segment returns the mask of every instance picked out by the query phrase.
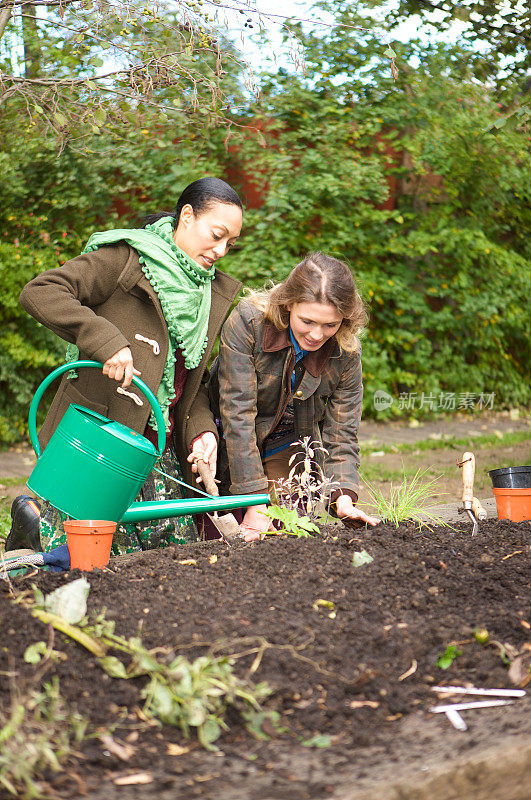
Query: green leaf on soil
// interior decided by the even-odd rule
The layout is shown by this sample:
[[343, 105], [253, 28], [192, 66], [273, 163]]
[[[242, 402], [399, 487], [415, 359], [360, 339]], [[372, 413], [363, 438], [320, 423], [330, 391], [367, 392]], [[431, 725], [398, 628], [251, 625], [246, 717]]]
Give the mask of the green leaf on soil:
[[111, 677], [127, 679], [129, 677], [123, 663], [117, 658], [113, 656], [108, 656], [97, 660], [100, 665]]
[[47, 644], [43, 641], [39, 641], [32, 644], [27, 647], [24, 653], [24, 662], [32, 664], [36, 664], [40, 662], [47, 649]]
[[87, 600], [90, 588], [90, 583], [83, 577], [66, 584], [56, 589], [46, 596], [44, 602], [45, 610], [60, 617], [67, 622], [74, 625], [80, 622], [86, 614], [87, 608]]
[[353, 557], [353, 564], [354, 568], [360, 567], [366, 564], [372, 563], [374, 559], [366, 550], [361, 550], [363, 551], [358, 551], [354, 552]]
[[209, 717], [198, 729], [198, 737], [201, 743], [207, 748], [216, 740], [218, 739], [221, 733], [221, 730], [220, 726], [214, 717]]
[[309, 739], [301, 742], [302, 746], [306, 747], [317, 748], [323, 748], [331, 746], [332, 741], [330, 735], [322, 734], [317, 734]]
[[278, 712], [272, 711], [265, 712], [250, 709], [242, 712], [242, 715], [245, 720], [247, 729], [256, 739], [268, 742], [275, 733], [284, 733], [287, 729], [280, 724], [280, 716]]
[[34, 603], [37, 608], [44, 608], [44, 595], [42, 591], [34, 584], [32, 584], [33, 593], [34, 599]]

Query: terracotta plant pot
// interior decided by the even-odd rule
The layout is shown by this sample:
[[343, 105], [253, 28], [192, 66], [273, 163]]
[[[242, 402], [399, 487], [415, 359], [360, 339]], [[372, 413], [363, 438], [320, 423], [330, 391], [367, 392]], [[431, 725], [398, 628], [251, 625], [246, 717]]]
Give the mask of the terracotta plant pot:
[[89, 571], [95, 568], [103, 568], [108, 564], [111, 550], [113, 535], [116, 529], [117, 522], [102, 520], [68, 520], [63, 523], [67, 537], [67, 543], [70, 556], [70, 569], [78, 568], [82, 570]]
[[498, 488], [494, 487], [493, 492], [496, 500], [498, 519], [508, 519], [514, 522], [519, 522], [527, 520], [531, 520], [531, 488]]

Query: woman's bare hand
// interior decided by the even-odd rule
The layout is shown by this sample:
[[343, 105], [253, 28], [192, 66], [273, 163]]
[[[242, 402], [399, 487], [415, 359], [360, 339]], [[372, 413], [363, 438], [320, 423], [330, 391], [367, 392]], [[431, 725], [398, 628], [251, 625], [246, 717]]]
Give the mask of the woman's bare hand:
[[[217, 462], [217, 439], [213, 432], [207, 431], [202, 434], [193, 441], [191, 452], [187, 459], [192, 465], [192, 471], [196, 474], [198, 470], [195, 462], [200, 459], [207, 463], [213, 478], [216, 474]], [[202, 481], [200, 475], [197, 479], [198, 483]]]
[[266, 505], [248, 507], [241, 524], [242, 538], [247, 542], [256, 541], [265, 538], [266, 532], [272, 528], [272, 523], [270, 518], [265, 515], [267, 509]]
[[347, 523], [350, 519], [361, 524], [367, 524], [373, 527], [381, 522], [379, 518], [370, 516], [356, 507], [353, 503], [352, 498], [348, 495], [341, 495], [337, 498], [336, 505], [337, 516]]
[[141, 372], [134, 367], [132, 354], [129, 347], [125, 347], [120, 350], [105, 362], [103, 366], [103, 373], [113, 380], [120, 381], [123, 379], [122, 388], [128, 387], [131, 383], [133, 375], [141, 376]]

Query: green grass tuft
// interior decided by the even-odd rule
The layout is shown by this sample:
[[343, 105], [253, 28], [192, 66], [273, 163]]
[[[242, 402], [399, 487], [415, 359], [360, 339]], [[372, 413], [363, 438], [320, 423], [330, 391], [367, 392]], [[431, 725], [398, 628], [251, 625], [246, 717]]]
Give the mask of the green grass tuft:
[[362, 476], [362, 481], [371, 499], [368, 503], [358, 504], [369, 509], [370, 513], [378, 517], [383, 521], [392, 523], [398, 528], [400, 523], [413, 520], [421, 526], [431, 527], [427, 520], [434, 524], [451, 527], [439, 517], [425, 510], [433, 503], [433, 492], [439, 480], [438, 476], [425, 481], [421, 480], [428, 470], [423, 470], [419, 468], [413, 477], [409, 480], [404, 470], [401, 484], [397, 486], [391, 485], [388, 498], [382, 492]]

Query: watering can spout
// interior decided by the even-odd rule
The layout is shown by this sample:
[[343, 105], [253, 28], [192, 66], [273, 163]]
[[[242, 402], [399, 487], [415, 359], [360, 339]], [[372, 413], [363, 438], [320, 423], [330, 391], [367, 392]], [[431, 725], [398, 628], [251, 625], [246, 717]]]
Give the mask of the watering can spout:
[[197, 498], [177, 500], [146, 502], [134, 502], [124, 513], [121, 519], [122, 523], [132, 523], [152, 519], [161, 519], [191, 514], [210, 513], [238, 508], [246, 508], [250, 506], [269, 504], [270, 499], [268, 494], [257, 494], [253, 495], [229, 496], [212, 497], [212, 499]]

